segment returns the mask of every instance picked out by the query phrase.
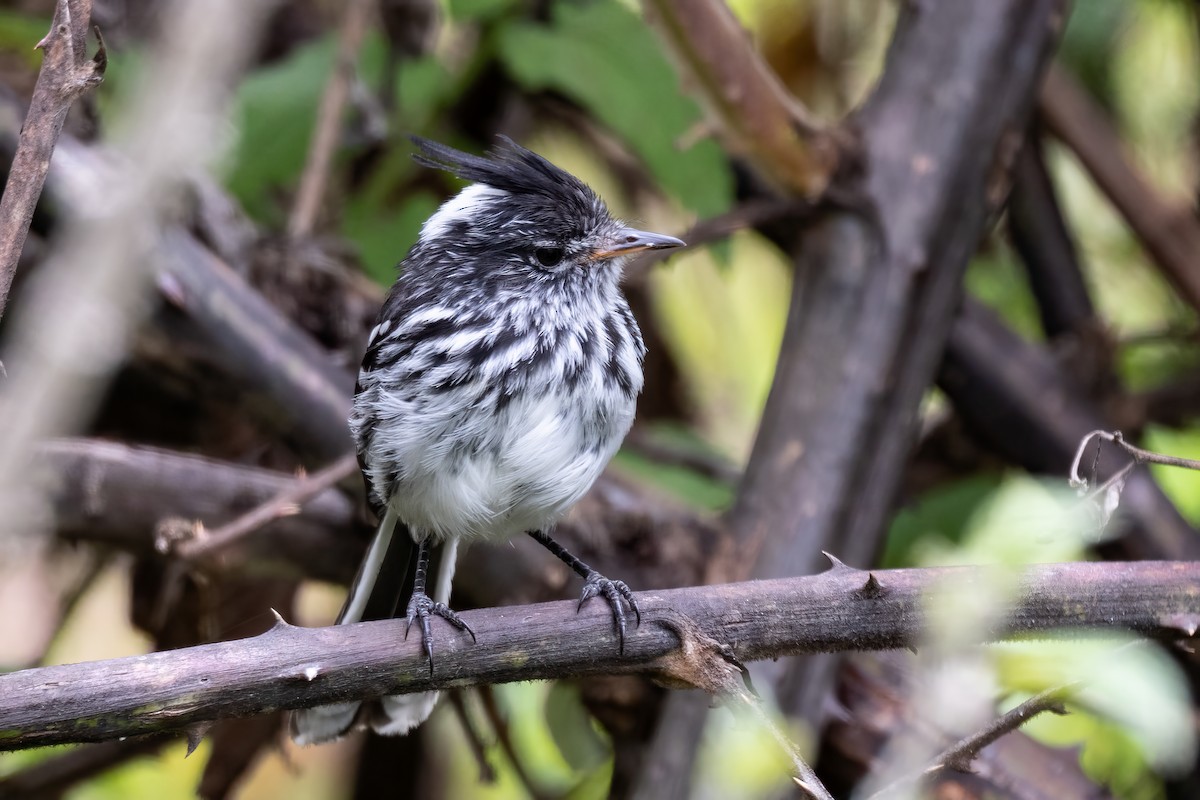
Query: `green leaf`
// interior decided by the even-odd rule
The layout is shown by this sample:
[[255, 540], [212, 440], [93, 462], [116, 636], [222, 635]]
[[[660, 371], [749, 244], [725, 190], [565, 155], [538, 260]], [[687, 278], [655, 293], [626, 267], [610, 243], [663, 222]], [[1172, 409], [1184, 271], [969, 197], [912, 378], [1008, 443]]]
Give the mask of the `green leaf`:
[[549, 26], [524, 21], [505, 24], [498, 32], [499, 57], [516, 79], [528, 89], [559, 91], [580, 103], [626, 140], [664, 189], [688, 208], [704, 217], [728, 209], [732, 196], [732, 178], [719, 146], [708, 138], [681, 150], [677, 143], [702, 120], [698, 105], [680, 92], [676, 76], [662, 54], [659, 43], [636, 14], [617, 2], [570, 3], [561, 1], [554, 6], [553, 21]]
[[428, 192], [419, 192], [409, 197], [399, 210], [361, 198], [352, 198], [344, 209], [341, 230], [342, 234], [355, 244], [366, 272], [381, 285], [390, 286], [396, 277], [396, 266], [416, 239], [422, 224], [437, 208], [438, 200]]
[[915, 504], [900, 510], [895, 517], [889, 530], [882, 566], [889, 568], [915, 566], [919, 559], [922, 540], [930, 536], [935, 536], [946, 542], [958, 542], [963, 536], [970, 519], [996, 490], [1001, 479], [999, 475], [977, 475], [933, 489], [924, 494]]
[[238, 140], [227, 162], [226, 185], [251, 215], [263, 222], [280, 222], [281, 212], [271, 203], [278, 190], [293, 185], [303, 169], [319, 99], [333, 63], [335, 44], [329, 36], [315, 43], [298, 49], [287, 59], [251, 74], [240, 86], [237, 94], [235, 120], [238, 127]]
[[620, 472], [655, 488], [665, 490], [696, 507], [713, 510], [727, 508], [732, 501], [733, 489], [684, 467], [662, 464], [642, 457], [627, 450], [621, 450], [615, 457], [612, 463]]
[[449, 0], [447, 4], [448, 15], [452, 20], [460, 22], [481, 22], [493, 19], [502, 15], [515, 5], [515, 0]]
[[51, 25], [51, 18], [38, 15], [29, 15], [5, 10], [0, 12], [0, 50], [11, 52], [24, 60], [30, 65], [38, 65], [41, 60], [41, 53], [34, 49], [34, 45], [46, 35]]

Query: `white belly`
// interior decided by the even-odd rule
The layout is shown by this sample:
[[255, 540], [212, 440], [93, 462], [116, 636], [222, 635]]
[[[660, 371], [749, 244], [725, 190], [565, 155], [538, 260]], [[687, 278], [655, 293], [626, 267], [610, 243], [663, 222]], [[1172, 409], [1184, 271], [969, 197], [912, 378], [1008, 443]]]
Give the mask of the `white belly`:
[[396, 421], [390, 431], [383, 425], [379, 432], [397, 446], [393, 451], [405, 468], [391, 500], [391, 505], [414, 532], [446, 537], [504, 539], [526, 531], [543, 529], [557, 519], [589, 489], [619, 446], [633, 419], [633, 403], [610, 395], [599, 402], [591, 389], [565, 396], [549, 391], [514, 398], [500, 414], [493, 414], [484, 403], [464, 413], [440, 417], [427, 409]]

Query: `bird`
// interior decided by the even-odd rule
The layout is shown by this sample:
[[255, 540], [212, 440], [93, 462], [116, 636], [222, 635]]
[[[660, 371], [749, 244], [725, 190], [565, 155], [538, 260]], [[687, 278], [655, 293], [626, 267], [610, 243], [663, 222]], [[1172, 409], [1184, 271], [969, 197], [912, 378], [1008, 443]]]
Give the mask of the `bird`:
[[[636, 229], [615, 218], [598, 195], [581, 180], [503, 135], [485, 155], [474, 155], [414, 135], [416, 163], [450, 173], [468, 184], [429, 216], [403, 262], [369, 337], [359, 374], [349, 423], [370, 503], [381, 521], [336, 622], [343, 624], [402, 616], [420, 631], [431, 674], [434, 668], [433, 618], [443, 619], [457, 635], [476, 637], [465, 621], [448, 606], [459, 544], [531, 535], [585, 580], [578, 607], [599, 596], [609, 604], [620, 648], [623, 652], [630, 612], [640, 625], [641, 612], [627, 584], [603, 576], [550, 538], [552, 525], [587, 492], [618, 449], [633, 422], [646, 350], [639, 327], [619, 286], [624, 260], [633, 253], [686, 246], [679, 238]], [[334, 740], [357, 726], [398, 736], [427, 719], [438, 699], [435, 691], [300, 709], [291, 716], [291, 738], [301, 745]]]

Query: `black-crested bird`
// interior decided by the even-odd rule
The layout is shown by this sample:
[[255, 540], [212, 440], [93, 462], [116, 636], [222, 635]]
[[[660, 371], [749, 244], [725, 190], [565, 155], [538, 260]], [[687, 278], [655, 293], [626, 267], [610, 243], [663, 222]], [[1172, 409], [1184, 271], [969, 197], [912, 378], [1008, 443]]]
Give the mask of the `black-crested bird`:
[[[645, 350], [639, 328], [618, 286], [624, 257], [639, 251], [683, 246], [680, 239], [633, 229], [613, 218], [597, 195], [580, 180], [505, 137], [489, 157], [475, 156], [416, 137], [417, 161], [472, 182], [425, 222], [378, 317], [361, 367], [350, 423], [370, 498], [382, 521], [337, 622], [346, 623], [404, 615], [419, 625], [432, 672], [434, 651], [430, 619], [437, 616], [474, 638], [469, 628], [447, 605], [459, 541], [502, 540], [528, 532], [586, 580], [579, 604], [599, 595], [609, 603], [622, 649], [630, 611], [641, 621], [634, 595], [623, 582], [606, 579], [549, 538], [548, 528], [588, 490], [619, 447], [633, 421]], [[383, 697], [366, 716], [355, 701], [294, 712], [291, 735], [300, 744], [336, 739], [364, 717], [379, 733], [405, 733], [429, 717], [438, 693]]]

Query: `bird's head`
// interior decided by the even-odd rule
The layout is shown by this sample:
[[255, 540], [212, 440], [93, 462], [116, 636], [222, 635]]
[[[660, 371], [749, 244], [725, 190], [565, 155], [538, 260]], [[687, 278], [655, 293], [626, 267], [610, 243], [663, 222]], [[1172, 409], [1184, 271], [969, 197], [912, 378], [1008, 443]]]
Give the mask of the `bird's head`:
[[603, 274], [617, 276], [622, 257], [644, 250], [672, 248], [685, 245], [679, 238], [634, 229], [613, 218], [600, 198], [579, 179], [505, 137], [486, 157], [471, 155], [431, 141], [413, 137], [421, 153], [413, 157], [423, 165], [444, 170], [473, 183], [445, 203], [424, 224], [415, 251], [424, 251], [427, 261], [461, 274], [476, 271], [486, 281], [559, 282]]

